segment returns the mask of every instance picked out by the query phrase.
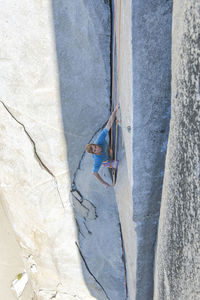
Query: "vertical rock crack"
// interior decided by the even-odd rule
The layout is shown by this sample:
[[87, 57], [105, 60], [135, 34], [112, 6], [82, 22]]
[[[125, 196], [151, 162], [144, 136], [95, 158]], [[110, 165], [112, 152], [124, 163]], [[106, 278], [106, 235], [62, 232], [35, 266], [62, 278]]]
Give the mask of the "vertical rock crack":
[[122, 258], [124, 266], [124, 277], [125, 283], [126, 295], [126, 299], [128, 299], [128, 290], [127, 277], [126, 262], [125, 252], [123, 238], [122, 232], [121, 223], [119, 223], [120, 231], [121, 238], [122, 248]]
[[89, 273], [94, 279], [96, 283], [100, 286], [107, 298], [107, 299], [111, 300], [108, 296], [104, 288], [103, 287], [93, 274], [89, 268], [89, 267], [83, 255], [77, 242], [75, 242], [76, 245], [79, 251], [81, 257], [84, 263], [86, 268]]
[[25, 125], [18, 120], [17, 119], [11, 112], [5, 103], [1, 100], [0, 101], [6, 110], [15, 121], [23, 127], [24, 131], [31, 142], [32, 145], [34, 150], [34, 154], [36, 158], [40, 165], [41, 166], [52, 176], [58, 192], [59, 197], [61, 201], [62, 206], [64, 209], [64, 205], [61, 197], [60, 192], [58, 188], [58, 184], [57, 180], [55, 176], [47, 166], [45, 165], [40, 157], [37, 152], [36, 145], [34, 141], [29, 133], [26, 128]]

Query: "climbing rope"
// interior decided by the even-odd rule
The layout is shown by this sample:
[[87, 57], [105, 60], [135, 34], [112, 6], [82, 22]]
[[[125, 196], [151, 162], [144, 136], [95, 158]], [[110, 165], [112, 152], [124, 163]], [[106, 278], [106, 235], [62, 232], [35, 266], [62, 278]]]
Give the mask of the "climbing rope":
[[[120, 66], [120, 35], [121, 19], [121, 0], [120, 0], [119, 17], [119, 41], [118, 46], [119, 44], [118, 49], [119, 47], [118, 54], [118, 63], [117, 80], [117, 108], [119, 105], [119, 82]], [[118, 125], [118, 111], [117, 109], [116, 118], [116, 131], [115, 148], [115, 161], [117, 157], [117, 141]]]
[[[114, 25], [113, 40], [114, 38], [113, 43], [113, 49], [112, 66], [112, 86], [111, 103], [111, 112], [113, 112], [113, 105], [114, 89], [114, 76], [115, 64], [114, 66], [115, 62], [115, 48], [116, 32], [116, 4], [115, 6], [114, 21]], [[111, 133], [110, 153], [111, 159], [111, 167], [112, 169], [113, 152], [113, 118], [112, 116], [112, 120]]]
[[[117, 62], [117, 83], [116, 81], [117, 89], [117, 106], [119, 106], [119, 84], [120, 64], [120, 38], [121, 18], [121, 0], [119, 0], [119, 25], [118, 29], [119, 35], [118, 45]], [[113, 107], [114, 89], [114, 79], [115, 59], [115, 50], [116, 30], [116, 9], [117, 5], [115, 5], [114, 24], [114, 31], [113, 54], [113, 59], [112, 64], [113, 62], [112, 71], [112, 84], [111, 107], [111, 111], [113, 111]], [[117, 146], [118, 126], [118, 111], [117, 109], [116, 116], [116, 123], [115, 142], [115, 151], [114, 156], [115, 162], [117, 159]], [[111, 159], [111, 167], [112, 169], [113, 151], [113, 121], [112, 119], [111, 134]], [[113, 169], [113, 183], [114, 187], [116, 183], [115, 181], [116, 169]]]
[[[117, 83], [116, 81], [117, 89], [117, 106], [119, 106], [119, 84], [120, 64], [120, 38], [121, 18], [121, 0], [119, 0], [119, 29], [118, 27], [119, 33], [118, 41], [117, 70]], [[116, 29], [116, 9], [117, 5], [115, 5], [114, 26], [114, 30], [113, 37], [114, 35], [113, 50], [113, 55], [112, 64], [113, 62], [112, 71], [112, 86], [111, 105], [111, 110], [113, 113], [113, 107], [114, 87], [114, 77], [115, 49]], [[124, 244], [123, 242], [122, 229], [120, 224], [120, 228], [122, 239], [122, 249], [123, 253], [124, 273], [124, 277], [126, 293], [126, 297], [128, 294], [127, 276], [126, 271], [126, 262]], [[115, 161], [117, 158], [117, 148], [118, 128], [118, 111], [117, 109], [116, 116], [116, 122], [115, 143], [115, 157], [114, 155]], [[112, 150], [113, 144], [113, 120], [112, 118], [111, 135], [111, 167], [112, 169], [113, 152], [113, 148]], [[115, 180], [116, 169], [113, 169], [113, 185], [115, 186], [116, 183]]]

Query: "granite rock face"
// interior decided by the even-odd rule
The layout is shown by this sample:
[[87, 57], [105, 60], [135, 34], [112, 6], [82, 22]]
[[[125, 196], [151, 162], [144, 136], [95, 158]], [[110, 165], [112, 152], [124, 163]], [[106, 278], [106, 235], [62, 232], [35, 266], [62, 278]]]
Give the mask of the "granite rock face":
[[200, 299], [199, 292], [199, 269], [200, 259], [199, 255], [200, 247], [200, 235], [199, 231], [200, 227], [199, 214], [200, 188], [200, 174], [199, 170], [200, 162], [200, 88], [199, 84], [200, 52], [199, 36], [200, 32], [200, 5], [199, 1], [183, 1], [175, 0], [173, 7], [172, 74], [172, 112], [170, 124], [170, 130], [167, 154], [160, 219], [159, 226], [157, 252], [155, 266], [155, 300], [173, 300]]
[[[37, 299], [60, 299], [64, 300], [79, 299], [125, 299], [124, 268], [118, 212], [113, 189], [107, 190], [92, 177], [92, 158], [85, 154], [85, 145], [91, 141], [107, 121], [110, 111], [110, 9], [107, 1], [54, 1], [50, 2], [34, 1], [15, 2], [3, 5], [1, 12], [1, 33], [2, 47], [0, 60], [1, 68], [0, 72], [2, 92], [0, 101], [1, 129], [1, 145], [0, 149], [1, 163], [0, 179], [1, 183], [1, 198], [17, 237], [27, 272]], [[107, 180], [111, 180], [108, 173], [104, 173]], [[31, 294], [26, 300], [33, 299]]]
[[136, 283], [136, 300], [153, 299], [154, 252], [157, 235], [157, 227], [160, 209], [160, 205], [166, 152], [169, 127], [171, 87], [170, 88], [171, 70], [171, 31], [172, 9], [172, 1], [135, 1], [133, 8], [133, 26], [132, 24], [133, 44], [133, 196], [133, 219], [136, 224], [137, 244]]
[[[171, 74], [171, 35], [172, 1], [138, 1], [121, 1], [121, 23], [119, 28], [120, 17], [117, 17], [117, 41], [120, 68], [120, 79], [121, 133], [123, 138], [120, 147], [120, 161], [118, 173], [118, 184], [116, 190], [119, 213], [126, 252], [128, 285], [130, 299], [144, 300], [153, 298], [154, 257], [161, 198], [165, 159], [169, 127], [171, 90], [170, 86]], [[120, 14], [120, 1], [117, 0], [117, 16]]]
[[[199, 76], [200, 48], [199, 42], [200, 22], [200, 5], [198, 0], [173, 0], [166, 1], [156, 0], [84, 0], [34, 1], [21, 1], [5, 2], [1, 6], [1, 24], [0, 77], [1, 86], [0, 113], [0, 198], [3, 211], [1, 236], [6, 237], [2, 229], [11, 223], [18, 245], [7, 238], [8, 245], [0, 248], [0, 258], [5, 261], [2, 293], [5, 300], [12, 300], [17, 296], [6, 292], [14, 280], [28, 275], [29, 280], [21, 299], [30, 300], [60, 299], [65, 300], [126, 300], [199, 300], [199, 245], [200, 149], [199, 140], [200, 116], [199, 112], [200, 92]], [[116, 32], [114, 106], [118, 90], [120, 103], [118, 137], [118, 154], [119, 164], [116, 188], [105, 189], [91, 173], [93, 163], [91, 155], [85, 153], [85, 145], [94, 141], [106, 123], [110, 114], [111, 68], [111, 34], [115, 31], [110, 22], [116, 20]], [[9, 275], [10, 265], [9, 245], [14, 245], [13, 252], [17, 262]], [[111, 177], [107, 169], [100, 168], [100, 175], [111, 184]], [[171, 122], [169, 127], [170, 113], [170, 104], [172, 109]]]

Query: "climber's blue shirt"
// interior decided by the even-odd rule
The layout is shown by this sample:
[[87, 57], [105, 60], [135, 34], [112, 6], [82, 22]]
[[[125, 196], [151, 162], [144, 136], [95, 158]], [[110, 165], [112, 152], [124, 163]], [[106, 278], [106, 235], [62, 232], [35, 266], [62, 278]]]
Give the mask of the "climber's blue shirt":
[[102, 147], [102, 154], [100, 155], [93, 154], [94, 164], [93, 172], [96, 173], [97, 173], [102, 163], [103, 162], [108, 159], [107, 156], [106, 152], [106, 148], [107, 144], [105, 139], [107, 134], [108, 134], [108, 130], [105, 128], [104, 128], [100, 135], [94, 143], [99, 146]]

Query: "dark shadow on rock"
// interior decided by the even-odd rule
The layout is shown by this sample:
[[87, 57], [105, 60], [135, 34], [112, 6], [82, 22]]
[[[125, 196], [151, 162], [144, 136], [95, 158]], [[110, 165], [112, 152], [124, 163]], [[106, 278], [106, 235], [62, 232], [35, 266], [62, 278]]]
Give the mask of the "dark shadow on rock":
[[[52, 2], [52, 6], [58, 66], [62, 115], [67, 151], [67, 163], [69, 168], [72, 186], [71, 201], [73, 203], [78, 235], [76, 243], [82, 263], [82, 272], [88, 289], [93, 296], [100, 300], [108, 299], [115, 300], [125, 299], [124, 279], [121, 238], [118, 214], [114, 190], [108, 191], [91, 175], [92, 167], [92, 157], [85, 153], [85, 146], [96, 137], [108, 119], [110, 112], [110, 9], [108, 1], [81, 0], [81, 1], [61, 0]], [[109, 180], [109, 174], [101, 170], [102, 176]]]

